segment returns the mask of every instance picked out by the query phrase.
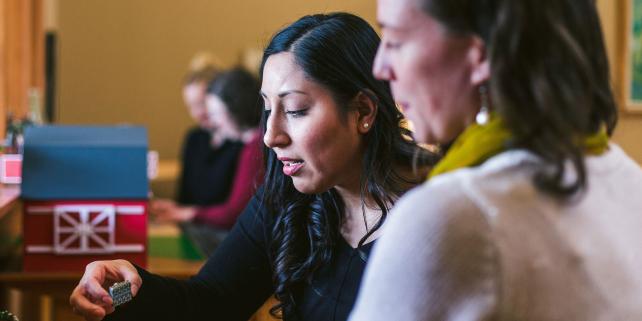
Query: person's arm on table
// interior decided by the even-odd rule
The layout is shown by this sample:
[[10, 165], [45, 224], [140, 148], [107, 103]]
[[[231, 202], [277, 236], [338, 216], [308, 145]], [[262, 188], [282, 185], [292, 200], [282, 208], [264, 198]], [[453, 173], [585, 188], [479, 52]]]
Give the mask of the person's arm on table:
[[[270, 267], [266, 247], [269, 228], [264, 221], [266, 215], [260, 211], [260, 190], [250, 203], [229, 235], [207, 262], [197, 275], [187, 280], [177, 280], [152, 274], [140, 268], [136, 267], [137, 273], [132, 273], [126, 268], [127, 274], [116, 272], [115, 282], [126, 278], [134, 285], [140, 284], [140, 289], [131, 302], [119, 307], [112, 313], [107, 315], [106, 320], [237, 320], [246, 321], [260, 306], [272, 292]], [[70, 301], [75, 310], [89, 320], [100, 320], [105, 313], [112, 312], [103, 304], [88, 304], [93, 301], [97, 301], [107, 293], [100, 286], [101, 274], [91, 275], [86, 274], [72, 294]], [[141, 282], [135, 281], [139, 274]]]

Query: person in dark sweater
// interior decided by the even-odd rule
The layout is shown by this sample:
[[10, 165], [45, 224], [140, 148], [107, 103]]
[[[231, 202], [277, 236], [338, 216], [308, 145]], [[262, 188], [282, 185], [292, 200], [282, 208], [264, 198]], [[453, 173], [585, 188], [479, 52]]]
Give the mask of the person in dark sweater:
[[240, 67], [221, 72], [209, 83], [205, 102], [211, 131], [225, 140], [216, 150], [205, 144], [207, 138], [196, 135], [190, 136], [186, 150], [179, 204], [169, 201], [155, 201], [152, 205], [152, 214], [160, 221], [202, 223], [218, 229], [229, 230], [245, 207], [255, 191], [256, 186], [262, 182], [260, 135], [258, 128], [261, 111], [258, 81], [252, 74]]
[[212, 132], [196, 126], [190, 130], [186, 136], [182, 151], [182, 167], [177, 189], [176, 203], [184, 205], [205, 206], [222, 203], [229, 194], [237, 164], [240, 153], [244, 145], [239, 141], [225, 140], [215, 147], [212, 141]]
[[157, 198], [152, 200], [150, 206], [151, 214], [178, 214], [183, 207], [200, 206], [207, 206], [222, 203], [229, 196], [239, 156], [244, 144], [239, 141], [230, 140], [213, 126], [212, 116], [208, 111], [206, 104], [207, 90], [208, 86], [220, 71], [215, 60], [211, 55], [204, 53], [199, 53], [191, 61], [189, 70], [183, 79], [182, 95], [184, 103], [190, 116], [197, 125], [190, 128], [184, 139], [181, 152], [181, 167], [180, 176], [178, 180], [176, 198], [172, 199]]
[[[265, 50], [261, 71], [264, 112], [262, 122], [266, 169], [264, 185], [255, 195], [227, 237], [197, 275], [187, 280], [177, 280], [152, 274], [123, 260], [92, 262], [69, 299], [74, 310], [89, 320], [99, 320], [107, 316], [107, 320], [247, 320], [272, 294], [277, 300], [270, 313], [286, 320], [345, 320], [354, 303], [361, 276], [374, 240], [378, 237], [389, 210], [400, 196], [425, 178], [427, 167], [436, 161], [437, 156], [421, 148], [411, 140], [402, 115], [393, 101], [388, 83], [375, 79], [370, 72], [380, 39], [370, 25], [359, 17], [344, 13], [305, 16], [276, 34]], [[114, 309], [105, 288], [111, 281], [130, 280], [134, 299], [125, 305]]]

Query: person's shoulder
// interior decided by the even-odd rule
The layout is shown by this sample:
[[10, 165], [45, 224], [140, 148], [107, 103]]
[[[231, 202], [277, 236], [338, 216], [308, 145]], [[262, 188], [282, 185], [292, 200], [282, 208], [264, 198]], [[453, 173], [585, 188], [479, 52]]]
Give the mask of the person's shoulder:
[[262, 151], [261, 147], [263, 146], [262, 141], [262, 136], [259, 134], [255, 134], [250, 140], [243, 144], [243, 152], [247, 154], [260, 154]]
[[264, 205], [264, 197], [263, 197], [265, 188], [262, 184], [261, 186], [257, 187], [253, 195], [239, 219], [247, 223], [255, 224], [257, 223], [262, 224], [266, 224], [270, 215]]
[[[380, 306], [387, 316], [401, 315], [401, 319], [417, 319], [421, 316], [431, 315], [443, 319], [448, 315], [455, 315], [467, 303], [477, 301], [477, 295], [486, 297], [487, 289], [493, 292], [496, 256], [492, 230], [481, 210], [464, 190], [465, 178], [472, 173], [466, 171], [453, 172], [436, 177], [406, 193], [395, 205], [385, 223], [381, 237], [376, 244], [363, 281], [362, 294], [356, 308], [357, 314], [371, 316], [363, 306]], [[393, 298], [404, 301], [404, 309], [400, 309], [398, 304], [389, 305], [391, 292]], [[479, 313], [482, 306], [477, 305], [475, 309]], [[409, 314], [409, 307], [416, 310]], [[482, 307], [489, 310], [493, 307]]]
[[389, 238], [397, 239], [401, 238], [413, 242], [446, 236], [446, 231], [456, 228], [458, 223], [466, 220], [469, 216], [481, 217], [480, 210], [475, 203], [464, 191], [462, 183], [461, 174], [455, 174], [442, 177], [437, 177], [411, 190], [399, 199], [390, 213], [390, 217], [385, 224], [384, 236], [390, 234]]
[[541, 169], [542, 163], [541, 159], [529, 151], [523, 150], [509, 150], [494, 156], [479, 166], [462, 169], [454, 172], [438, 176], [431, 182], [436, 190], [442, 193], [446, 193], [450, 190], [457, 189], [459, 194], [463, 195], [473, 203], [484, 215], [492, 215], [497, 212], [497, 207], [507, 201], [514, 202], [521, 201], [528, 202], [532, 201], [537, 192], [533, 181], [533, 177], [537, 171]]
[[454, 175], [449, 175], [442, 177], [437, 177], [408, 191], [395, 205], [391, 213], [391, 217], [400, 216], [410, 216], [412, 220], [430, 220], [444, 218], [444, 215], [477, 211], [477, 207], [466, 192], [464, 186], [464, 180], [460, 172]]
[[263, 211], [264, 213], [265, 206], [264, 208], [263, 203], [265, 188], [263, 185], [256, 187], [254, 194], [248, 203], [248, 208], [250, 207], [254, 209], [254, 211], [258, 213], [259, 212], [263, 209], [262, 213]]
[[460, 174], [453, 174], [441, 179], [434, 179], [410, 191], [399, 200], [391, 212], [385, 224], [382, 236], [377, 245], [378, 251], [388, 253], [407, 252], [404, 256], [413, 258], [407, 262], [413, 262], [417, 260], [433, 262], [422, 264], [428, 270], [422, 270], [423, 274], [434, 268], [434, 271], [461, 271], [460, 263], [465, 262], [464, 266], [482, 264], [487, 263], [490, 258], [486, 256], [488, 249], [493, 249], [493, 228], [489, 218], [475, 200], [464, 191], [464, 177]]
[[407, 192], [397, 203], [393, 209], [389, 225], [406, 225], [411, 229], [413, 225], [441, 229], [453, 223], [466, 221], [475, 223], [485, 230], [488, 221], [492, 219], [495, 195], [505, 195], [508, 189], [514, 192], [532, 188], [530, 176], [531, 169], [538, 160], [528, 153], [519, 151], [501, 153], [480, 166], [469, 168], [465, 168], [437, 176]]
[[614, 172], [618, 172], [638, 181], [642, 175], [642, 169], [639, 163], [629, 156], [618, 144], [610, 142], [608, 151], [600, 155], [593, 155], [586, 158], [587, 171], [602, 176], [608, 175]]
[[255, 153], [259, 153], [262, 151], [261, 148], [263, 146], [263, 142], [261, 134], [259, 131], [256, 131], [250, 139], [248, 140], [243, 144], [245, 153], [246, 152]]
[[210, 136], [210, 133], [206, 130], [198, 126], [195, 126], [188, 129], [186, 135], [188, 137], [199, 137]]
[[270, 242], [272, 230], [274, 223], [274, 217], [273, 212], [270, 212], [264, 202], [265, 187], [261, 184], [257, 189], [254, 195], [248, 203], [246, 207], [239, 217], [235, 228], [237, 228], [243, 231], [247, 234], [262, 235], [259, 239], [266, 244]]
[[205, 142], [209, 143], [211, 139], [211, 134], [207, 131], [197, 126], [189, 129], [188, 130], [185, 136], [185, 142], [188, 143], [192, 143]]
[[[449, 176], [447, 179], [441, 179], [440, 177], [436, 177], [410, 190], [399, 200], [399, 204], [396, 205], [397, 207], [403, 204], [406, 206], [423, 203], [427, 201], [442, 201], [446, 202], [451, 198], [456, 198], [460, 197], [461, 190], [458, 185], [460, 185], [460, 181]], [[447, 199], [442, 198], [442, 192]]]

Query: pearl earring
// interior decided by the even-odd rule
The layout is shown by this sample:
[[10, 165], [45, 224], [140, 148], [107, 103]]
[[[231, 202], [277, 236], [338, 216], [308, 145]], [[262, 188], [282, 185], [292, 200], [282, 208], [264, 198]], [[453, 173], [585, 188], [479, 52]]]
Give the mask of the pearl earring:
[[368, 129], [369, 128], [369, 124], [368, 123], [364, 123], [364, 125], [363, 125], [365, 129]]
[[480, 109], [475, 118], [476, 123], [479, 125], [485, 125], [488, 121], [490, 117], [489, 103], [488, 101], [489, 99], [486, 85], [482, 85], [479, 87], [479, 91], [481, 100], [481, 105]]

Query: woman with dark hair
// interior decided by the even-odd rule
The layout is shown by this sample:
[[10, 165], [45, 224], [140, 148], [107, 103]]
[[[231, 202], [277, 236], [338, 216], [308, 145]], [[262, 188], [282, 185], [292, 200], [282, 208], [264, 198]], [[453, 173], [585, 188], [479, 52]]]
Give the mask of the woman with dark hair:
[[373, 70], [378, 79], [389, 80], [396, 98], [415, 126], [417, 141], [449, 145], [444, 158], [431, 170], [429, 182], [406, 194], [392, 212], [384, 234], [375, 249], [351, 320], [642, 320], [642, 197], [642, 169], [608, 138], [616, 125], [617, 111], [609, 81], [609, 68], [594, 0], [378, 0], [378, 16], [384, 35]]
[[336, 14], [306, 16], [276, 34], [267, 46], [262, 64], [262, 85], [261, 89], [265, 110], [263, 118], [266, 169], [264, 186], [251, 201], [226, 239], [196, 276], [187, 281], [178, 281], [154, 275], [125, 261], [103, 261], [91, 263], [69, 299], [74, 309], [87, 318], [99, 319], [114, 311], [104, 287], [108, 281], [128, 280], [132, 283], [133, 301], [109, 315], [110, 319], [199, 320], [245, 320], [273, 293], [278, 301], [271, 313], [287, 320], [345, 320], [352, 307], [369, 252], [392, 205], [404, 192], [423, 180], [424, 174], [413, 170], [414, 163], [424, 170], [436, 157], [421, 149], [410, 139], [401, 114], [394, 103], [387, 83], [375, 79], [370, 72], [379, 40], [374, 30], [361, 18], [345, 13]]
[[[261, 112], [259, 89], [259, 83], [252, 74], [241, 68], [236, 68], [219, 73], [209, 84], [205, 101], [212, 129], [220, 137], [224, 137], [230, 143], [239, 142], [243, 144], [236, 163], [226, 168], [219, 168], [219, 172], [235, 172], [228, 194], [222, 201], [208, 206], [186, 205], [179, 205], [170, 201], [156, 201], [151, 204], [152, 213], [158, 220], [174, 222], [193, 222], [211, 227], [227, 230], [232, 227], [252, 196], [262, 177], [260, 134], [258, 128]], [[208, 181], [198, 176], [204, 173], [193, 172], [193, 178], [203, 180], [202, 184], [217, 185], [224, 182]], [[220, 234], [219, 241], [225, 234], [212, 230], [212, 234]]]

